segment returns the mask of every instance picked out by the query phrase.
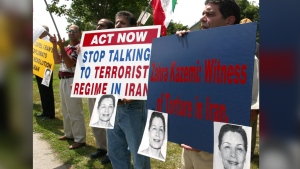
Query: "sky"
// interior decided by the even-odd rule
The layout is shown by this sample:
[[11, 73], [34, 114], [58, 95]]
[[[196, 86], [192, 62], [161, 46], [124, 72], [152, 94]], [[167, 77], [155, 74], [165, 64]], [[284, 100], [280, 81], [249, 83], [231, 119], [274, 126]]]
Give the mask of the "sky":
[[[56, 34], [57, 36], [57, 32], [54, 24], [48, 11], [46, 11], [46, 5], [44, 0], [33, 0], [33, 19], [35, 20], [42, 25], [46, 25], [49, 27], [49, 31], [51, 35]], [[67, 30], [65, 28], [69, 25], [66, 20], [65, 16], [60, 17], [56, 16], [58, 15], [52, 14], [54, 20], [56, 24], [58, 30], [60, 34], [61, 38], [65, 38], [66, 41], [68, 39], [68, 35], [65, 30]], [[69, 7], [72, 1], [70, 0], [60, 0], [59, 2], [59, 6], [60, 5], [66, 4]], [[51, 0], [46, 0], [47, 3], [51, 3]]]
[[[204, 1], [206, 0], [177, 0], [177, 4], [174, 11], [173, 21], [184, 25], [188, 25], [189, 28], [199, 21], [202, 11], [204, 7]], [[36, 21], [42, 25], [47, 25], [51, 34], [57, 34], [54, 24], [48, 11], [46, 11], [46, 6], [44, 0], [33, 0], [33, 17]], [[65, 30], [68, 24], [64, 16], [60, 17], [59, 17], [54, 14], [52, 14], [59, 32], [62, 38], [68, 39], [68, 35]], [[69, 7], [72, 1], [70, 0], [60, 0], [58, 5], [62, 5], [65, 4]], [[255, 5], [259, 5], [259, 0], [247, 0], [249, 1], [253, 1]], [[46, 3], [51, 3], [51, 0], [45, 0], [48, 2]]]
[[[184, 25], [188, 25], [189, 28], [199, 21], [202, 14], [202, 12], [204, 8], [204, 4], [205, 0], [177, 0], [177, 4], [175, 7], [173, 19], [173, 22], [180, 23]], [[255, 5], [258, 5], [259, 0], [248, 0], [249, 2], [253, 1]]]

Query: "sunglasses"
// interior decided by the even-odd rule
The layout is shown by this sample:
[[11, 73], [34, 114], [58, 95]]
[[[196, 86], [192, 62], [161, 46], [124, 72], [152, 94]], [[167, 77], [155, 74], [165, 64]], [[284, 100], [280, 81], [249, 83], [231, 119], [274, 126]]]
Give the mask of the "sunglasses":
[[67, 33], [77, 33], [79, 31], [75, 30], [68, 30]]

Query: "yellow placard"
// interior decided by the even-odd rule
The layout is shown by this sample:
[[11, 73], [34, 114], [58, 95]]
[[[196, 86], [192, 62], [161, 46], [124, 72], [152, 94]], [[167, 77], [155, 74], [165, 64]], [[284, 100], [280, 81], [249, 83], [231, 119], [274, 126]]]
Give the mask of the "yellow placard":
[[48, 68], [52, 70], [52, 72], [54, 67], [53, 50], [53, 45], [51, 42], [40, 39], [37, 39], [35, 43], [33, 45], [33, 74], [34, 74], [42, 78], [44, 77], [44, 74], [45, 68]]

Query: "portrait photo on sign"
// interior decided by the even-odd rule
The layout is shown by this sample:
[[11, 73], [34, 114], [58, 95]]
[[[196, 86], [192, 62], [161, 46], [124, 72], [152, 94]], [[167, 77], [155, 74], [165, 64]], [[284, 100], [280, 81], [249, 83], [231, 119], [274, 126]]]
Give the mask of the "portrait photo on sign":
[[89, 125], [89, 126], [94, 127], [110, 129], [113, 129], [115, 120], [116, 112], [118, 97], [117, 95], [112, 95], [107, 94], [103, 95], [97, 95], [96, 100], [91, 118]]
[[251, 147], [251, 140], [252, 128], [247, 126], [242, 126], [233, 124], [217, 122], [214, 122], [214, 152], [213, 169], [250, 169]]
[[139, 148], [138, 153], [139, 154], [153, 158], [163, 161], [165, 161], [166, 157], [167, 141], [168, 130], [167, 129], [168, 120], [168, 115], [167, 113], [157, 112], [159, 111], [148, 110], [147, 122], [145, 127], [143, 136], [141, 144]]
[[50, 82], [52, 73], [52, 70], [48, 68], [45, 68], [43, 80], [42, 78], [42, 84], [48, 87], [49, 87]]

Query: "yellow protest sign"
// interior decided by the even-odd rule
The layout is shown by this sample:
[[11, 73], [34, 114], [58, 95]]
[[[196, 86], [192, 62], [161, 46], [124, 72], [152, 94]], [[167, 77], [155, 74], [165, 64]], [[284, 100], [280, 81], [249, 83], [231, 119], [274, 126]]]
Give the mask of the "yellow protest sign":
[[53, 45], [52, 43], [41, 39], [37, 39], [35, 43], [33, 45], [33, 74], [34, 74], [42, 78], [44, 77], [44, 72], [47, 67], [53, 71], [54, 66], [53, 51]]

